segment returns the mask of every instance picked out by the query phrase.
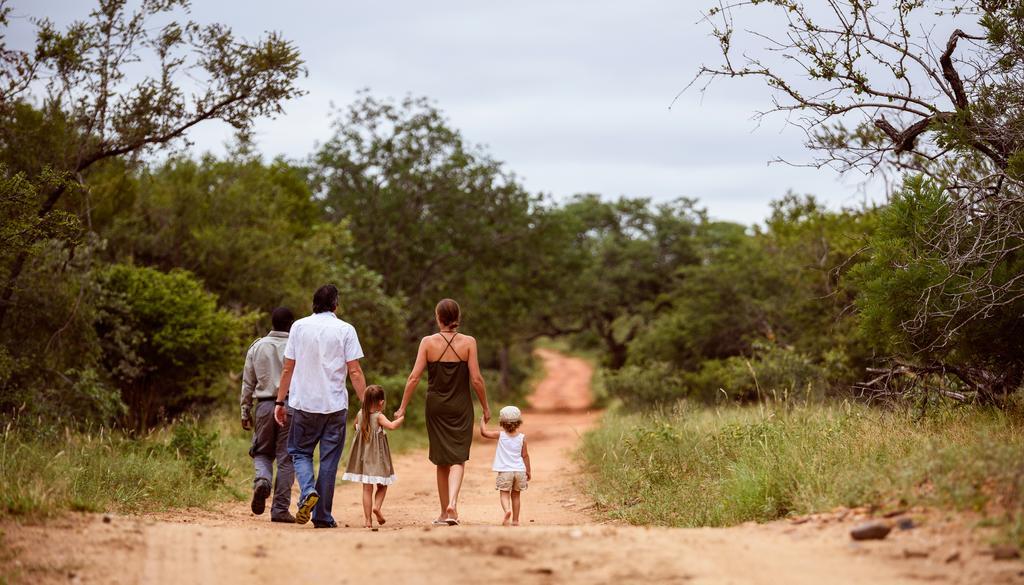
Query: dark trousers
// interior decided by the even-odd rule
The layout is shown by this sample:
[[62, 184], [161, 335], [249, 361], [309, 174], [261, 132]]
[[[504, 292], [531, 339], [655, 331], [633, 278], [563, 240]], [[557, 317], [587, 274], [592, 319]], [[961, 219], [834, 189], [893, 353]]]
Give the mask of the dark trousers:
[[[312, 521], [327, 523], [335, 521], [331, 513], [337, 472], [344, 445], [346, 430], [347, 410], [324, 414], [294, 410], [292, 415], [288, 441], [288, 451], [292, 458], [301, 493], [300, 503], [314, 488], [319, 495], [319, 500], [313, 510]], [[319, 475], [315, 476], [313, 462], [314, 450], [318, 444], [320, 449], [319, 466]]]
[[[254, 483], [260, 480], [265, 480], [273, 485], [273, 501], [271, 509], [271, 518], [283, 518], [288, 516], [291, 497], [291, 491], [294, 480], [294, 472], [292, 460], [287, 448], [291, 419], [287, 419], [284, 427], [279, 426], [274, 419], [274, 401], [260, 401], [255, 408], [253, 442], [249, 453], [254, 460], [255, 476]], [[277, 471], [276, 480], [273, 476], [273, 464], [276, 459]]]

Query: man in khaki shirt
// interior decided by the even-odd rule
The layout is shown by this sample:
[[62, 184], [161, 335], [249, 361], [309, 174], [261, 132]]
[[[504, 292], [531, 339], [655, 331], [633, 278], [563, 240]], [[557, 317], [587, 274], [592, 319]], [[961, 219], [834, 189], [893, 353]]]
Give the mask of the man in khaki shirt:
[[[241, 400], [241, 424], [245, 430], [254, 430], [250, 456], [254, 458], [255, 475], [251, 508], [254, 514], [261, 515], [266, 508], [266, 499], [270, 496], [273, 476], [273, 462], [277, 461], [277, 477], [273, 484], [274, 497], [271, 510], [271, 521], [293, 523], [295, 518], [290, 514], [291, 488], [294, 481], [294, 467], [287, 449], [290, 418], [283, 427], [276, 424], [274, 418], [275, 403], [283, 366], [284, 354], [294, 316], [290, 310], [282, 307], [272, 311], [273, 331], [253, 343], [247, 353], [242, 377]], [[257, 404], [253, 410], [254, 399]]]

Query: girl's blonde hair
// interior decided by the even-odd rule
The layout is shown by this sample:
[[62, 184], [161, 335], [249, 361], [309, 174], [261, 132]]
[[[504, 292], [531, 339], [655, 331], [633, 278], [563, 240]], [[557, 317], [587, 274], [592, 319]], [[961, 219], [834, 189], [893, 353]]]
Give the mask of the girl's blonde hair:
[[383, 388], [379, 385], [370, 385], [366, 387], [363, 398], [360, 425], [360, 433], [364, 441], [370, 439], [370, 422], [371, 416], [370, 407], [377, 404], [385, 401], [385, 393]]

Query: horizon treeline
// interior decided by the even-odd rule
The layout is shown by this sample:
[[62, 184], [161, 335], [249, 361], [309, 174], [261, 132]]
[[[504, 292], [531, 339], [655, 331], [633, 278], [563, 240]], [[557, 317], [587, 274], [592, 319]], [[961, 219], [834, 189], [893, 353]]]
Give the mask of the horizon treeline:
[[[503, 393], [523, 382], [529, 369], [522, 350], [536, 338], [564, 336], [601, 356], [608, 391], [631, 406], [642, 407], [689, 397], [706, 401], [759, 399], [764, 394], [814, 398], [857, 395], [856, 386], [898, 349], [899, 338], [886, 315], [895, 310], [886, 278], [901, 278], [898, 266], [889, 274], [879, 249], [914, 224], [906, 209], [928, 196], [929, 183], [916, 180], [886, 208], [828, 210], [812, 197], [790, 194], [776, 201], [762, 226], [713, 221], [694, 199], [659, 203], [643, 198], [604, 199], [589, 193], [558, 202], [527, 192], [503, 165], [467, 143], [427, 99], [392, 101], [365, 96], [334, 120], [334, 136], [303, 161], [263, 160], [252, 144], [240, 139], [224, 157], [179, 153], [153, 163], [113, 160], [96, 167], [59, 206], [68, 235], [36, 242], [3, 331], [3, 411], [145, 428], [181, 413], [220, 404], [236, 391], [229, 375], [238, 371], [246, 344], [268, 328], [267, 312], [281, 304], [306, 314], [311, 292], [321, 282], [334, 282], [342, 289], [341, 315], [360, 330], [371, 377], [404, 374], [419, 337], [432, 332], [432, 305], [445, 295], [458, 299], [465, 307], [464, 331], [480, 337], [484, 364]], [[44, 172], [17, 159], [39, 160], [23, 148], [1, 153], [7, 178], [4, 200]], [[46, 114], [23, 103], [13, 129], [36, 134]], [[33, 209], [29, 198], [16, 213]]]
[[[105, 0], [86, 20], [61, 30], [40, 19], [35, 51], [8, 50], [0, 36], [0, 193], [0, 412], [6, 418], [62, 420], [143, 430], [187, 412], [204, 412], [233, 397], [245, 346], [268, 328], [267, 312], [283, 304], [303, 315], [316, 286], [331, 281], [341, 288], [341, 314], [360, 330], [370, 377], [403, 375], [419, 337], [432, 331], [432, 307], [442, 297], [456, 298], [465, 309], [464, 330], [481, 339], [483, 363], [498, 397], [515, 395], [529, 375], [529, 344], [542, 337], [562, 337], [600, 357], [608, 393], [637, 409], [690, 398], [705, 402], [850, 397], [927, 405], [936, 399], [1004, 406], [1024, 380], [1024, 239], [1018, 228], [1020, 152], [986, 161], [956, 154], [986, 152], [952, 126], [943, 130], [949, 159], [941, 169], [904, 170], [902, 187], [879, 208], [829, 210], [811, 196], [785, 195], [760, 226], [713, 221], [695, 199], [656, 203], [646, 198], [581, 194], [559, 201], [527, 191], [505, 165], [465, 139], [428, 98], [380, 99], [367, 93], [333, 117], [331, 138], [302, 160], [264, 160], [248, 138], [254, 119], [281, 114], [305, 70], [295, 45], [275, 33], [247, 43], [223, 26], [180, 22], [158, 29], [145, 26], [150, 16], [180, 15], [187, 2], [146, 3], [131, 13], [123, 0]], [[236, 127], [239, 136], [226, 156], [197, 155], [185, 147], [161, 159], [150, 155], [182, 143], [189, 128], [216, 118]], [[162, 74], [133, 81], [125, 64], [150, 58]], [[998, 41], [1018, 51], [1024, 26]], [[192, 95], [181, 89], [185, 74], [202, 86]], [[876, 135], [870, 143], [884, 156], [892, 150]], [[0, 0], [0, 27], [12, 9]], [[968, 118], [962, 132], [978, 130]]]

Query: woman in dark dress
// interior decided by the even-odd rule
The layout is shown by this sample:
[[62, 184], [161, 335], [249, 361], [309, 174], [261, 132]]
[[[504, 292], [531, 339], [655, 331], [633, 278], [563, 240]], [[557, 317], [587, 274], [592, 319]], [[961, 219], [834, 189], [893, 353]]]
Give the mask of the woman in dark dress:
[[419, 383], [424, 369], [428, 374], [428, 386], [426, 402], [426, 420], [429, 442], [429, 460], [436, 465], [438, 493], [441, 513], [433, 524], [458, 525], [458, 498], [471, 446], [475, 419], [471, 390], [477, 394], [486, 421], [491, 420], [485, 385], [479, 369], [477, 344], [475, 338], [458, 333], [461, 314], [459, 305], [452, 299], [442, 299], [434, 310], [440, 333], [422, 338], [414, 366], [409, 376], [401, 404], [394, 416], [402, 416]]

